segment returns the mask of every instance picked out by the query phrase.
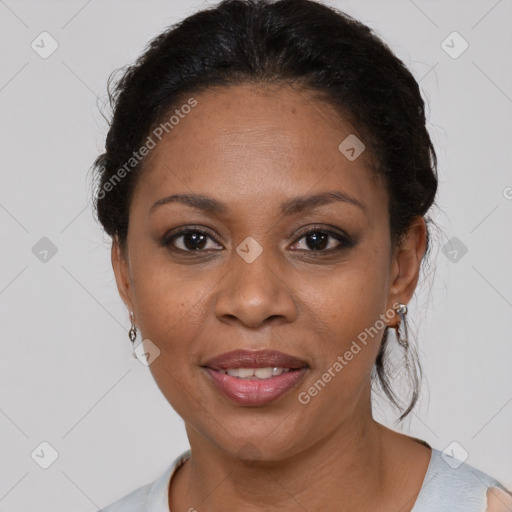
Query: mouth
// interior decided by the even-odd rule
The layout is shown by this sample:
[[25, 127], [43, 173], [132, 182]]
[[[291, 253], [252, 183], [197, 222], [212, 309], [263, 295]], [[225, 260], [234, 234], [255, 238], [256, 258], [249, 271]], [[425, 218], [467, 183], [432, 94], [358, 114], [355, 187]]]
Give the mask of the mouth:
[[238, 368], [230, 368], [226, 370], [222, 369], [214, 370], [224, 374], [241, 379], [250, 380], [260, 380], [269, 379], [291, 371], [296, 371], [300, 368], [267, 367], [255, 368], [247, 368], [242, 367]]
[[262, 350], [256, 351], [236, 350], [215, 357], [207, 361], [202, 367], [216, 389], [231, 401], [241, 405], [264, 405], [276, 400], [289, 391], [297, 386], [309, 369], [307, 362], [294, 356], [273, 350]]

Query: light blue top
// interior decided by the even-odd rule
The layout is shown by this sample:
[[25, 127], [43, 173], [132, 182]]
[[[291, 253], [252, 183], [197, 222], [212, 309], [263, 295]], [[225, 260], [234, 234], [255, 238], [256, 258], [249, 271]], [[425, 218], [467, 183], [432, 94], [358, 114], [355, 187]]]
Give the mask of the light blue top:
[[[432, 448], [431, 459], [418, 497], [411, 512], [485, 512], [487, 505], [486, 492], [489, 487], [496, 487], [508, 491], [495, 479], [465, 463], [460, 463], [454, 459], [447, 458], [441, 451]], [[171, 478], [176, 471], [190, 456], [192, 450], [188, 449], [174, 460], [171, 464], [158, 479], [133, 491], [127, 495], [97, 512], [171, 512], [168, 503], [169, 486]]]

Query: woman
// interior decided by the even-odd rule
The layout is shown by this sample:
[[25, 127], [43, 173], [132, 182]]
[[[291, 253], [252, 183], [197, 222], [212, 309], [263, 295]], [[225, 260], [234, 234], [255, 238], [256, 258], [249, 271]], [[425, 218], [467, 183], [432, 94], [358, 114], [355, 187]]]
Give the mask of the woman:
[[484, 511], [492, 499], [505, 508], [511, 497], [497, 480], [430, 447], [425, 442], [388, 429], [372, 419], [371, 386], [377, 382], [395, 405], [400, 406], [388, 372], [390, 346], [398, 344], [412, 385], [410, 401], [402, 408], [401, 420], [411, 412], [418, 394], [418, 365], [407, 331], [407, 304], [415, 291], [421, 266], [429, 246], [428, 213], [437, 191], [436, 155], [425, 125], [424, 104], [414, 77], [370, 29], [346, 15], [311, 0], [228, 0], [190, 17], [157, 37], [117, 84], [112, 95], [114, 113], [104, 152], [95, 162], [99, 180], [97, 195], [98, 218], [112, 239], [112, 262], [119, 292], [130, 313], [132, 343], [142, 333], [136, 352], [145, 361], [163, 394], [184, 421], [191, 449], [173, 461], [160, 478], [108, 506], [104, 511], [174, 511], [275, 510]]

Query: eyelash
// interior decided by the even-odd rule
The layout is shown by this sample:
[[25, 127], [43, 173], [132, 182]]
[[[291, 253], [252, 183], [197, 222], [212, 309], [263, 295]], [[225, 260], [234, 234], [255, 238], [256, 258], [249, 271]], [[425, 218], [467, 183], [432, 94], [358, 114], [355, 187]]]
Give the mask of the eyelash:
[[[330, 254], [344, 249], [353, 247], [355, 243], [349, 236], [326, 228], [314, 227], [303, 233], [299, 237], [293, 245], [294, 245], [308, 236], [314, 233], [326, 234], [338, 241], [339, 245], [333, 248], [316, 250], [312, 249], [299, 249], [298, 252], [304, 252], [311, 253], [315, 256], [320, 256]], [[191, 250], [178, 248], [172, 245], [173, 241], [180, 237], [193, 233], [205, 235], [211, 239], [216, 243], [220, 245], [212, 234], [202, 229], [191, 227], [164, 237], [161, 242], [161, 246], [166, 247], [175, 252], [188, 253], [196, 253], [218, 251], [221, 249], [201, 249]]]

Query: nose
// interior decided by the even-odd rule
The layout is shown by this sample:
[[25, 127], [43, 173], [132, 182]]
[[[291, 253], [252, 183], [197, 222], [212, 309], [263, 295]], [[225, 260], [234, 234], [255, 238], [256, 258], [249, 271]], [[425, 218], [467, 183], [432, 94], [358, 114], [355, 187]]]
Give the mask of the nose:
[[222, 287], [217, 294], [215, 306], [215, 311], [218, 319], [224, 322], [240, 323], [249, 328], [256, 328], [269, 323], [286, 323], [294, 321], [297, 315], [297, 309], [292, 290], [286, 281], [286, 276], [281, 265], [285, 263], [278, 264], [275, 258], [271, 258], [270, 251], [265, 250], [252, 262], [247, 261], [236, 252], [233, 252], [230, 270], [220, 283]]

